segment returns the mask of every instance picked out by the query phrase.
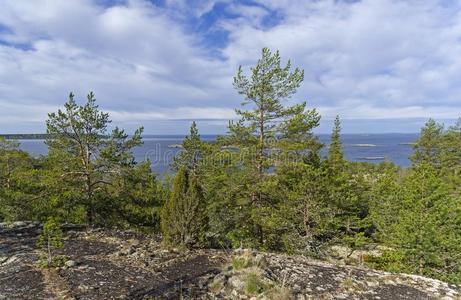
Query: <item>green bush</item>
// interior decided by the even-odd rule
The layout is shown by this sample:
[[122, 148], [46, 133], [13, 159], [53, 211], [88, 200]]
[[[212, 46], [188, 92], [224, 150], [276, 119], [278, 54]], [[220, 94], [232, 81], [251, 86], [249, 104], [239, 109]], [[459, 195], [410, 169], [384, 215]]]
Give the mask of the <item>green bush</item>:
[[64, 256], [57, 254], [57, 250], [63, 248], [64, 244], [62, 240], [62, 233], [61, 229], [59, 225], [51, 216], [43, 226], [43, 231], [38, 240], [37, 245], [40, 248], [41, 254], [39, 258], [38, 265], [41, 267], [55, 267], [62, 266], [65, 262]]
[[198, 182], [198, 178], [189, 172], [185, 168], [181, 168], [175, 176], [171, 198], [165, 204], [162, 211], [161, 229], [166, 243], [172, 245], [183, 247], [191, 247], [199, 245], [204, 242], [206, 225], [206, 221], [204, 209], [204, 200], [201, 187]]
[[381, 256], [366, 256], [365, 263], [369, 266], [373, 268], [390, 272], [400, 272], [404, 271], [404, 265], [403, 256], [399, 251], [388, 250], [383, 252]]

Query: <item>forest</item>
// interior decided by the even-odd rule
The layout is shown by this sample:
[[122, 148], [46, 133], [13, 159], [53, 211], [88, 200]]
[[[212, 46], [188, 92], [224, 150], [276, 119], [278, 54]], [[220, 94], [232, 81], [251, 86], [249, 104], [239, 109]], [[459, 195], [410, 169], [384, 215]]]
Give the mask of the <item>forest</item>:
[[[389, 162], [377, 164], [347, 161], [343, 156], [340, 117], [335, 118], [330, 145], [322, 145], [314, 133], [321, 117], [315, 108], [309, 108], [305, 102], [289, 105], [304, 79], [304, 71], [282, 62], [279, 52], [264, 48], [256, 65], [248, 70], [238, 68], [232, 84], [243, 101], [236, 111], [239, 120], [229, 121], [227, 134], [212, 142], [202, 142], [197, 125], [193, 122], [181, 150], [170, 167], [173, 175], [161, 177], [152, 172], [149, 161], [135, 161], [131, 150], [142, 143], [143, 127], [131, 134], [111, 125], [110, 115], [99, 109], [94, 94], [90, 92], [84, 104], [78, 104], [72, 92], [62, 109], [48, 114], [46, 140], [48, 155], [35, 158], [20, 150], [18, 141], [0, 138], [0, 222], [27, 220], [45, 222], [51, 218], [57, 222], [121, 228], [162, 234], [165, 246], [184, 248], [251, 248], [265, 251], [304, 255], [321, 259], [326, 257], [332, 246], [344, 246], [351, 251], [380, 249], [380, 255], [364, 255], [363, 263], [376, 269], [422, 275], [454, 283], [461, 283], [461, 117], [454, 126], [447, 127], [431, 119], [423, 127], [415, 144], [411, 167], [403, 168]], [[325, 157], [319, 153], [324, 147], [329, 148]]]

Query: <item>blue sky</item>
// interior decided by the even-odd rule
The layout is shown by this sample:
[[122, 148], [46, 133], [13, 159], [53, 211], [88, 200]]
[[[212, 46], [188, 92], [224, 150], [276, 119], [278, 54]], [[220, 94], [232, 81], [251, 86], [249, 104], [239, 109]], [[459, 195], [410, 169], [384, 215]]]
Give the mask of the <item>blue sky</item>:
[[74, 91], [78, 99], [83, 100], [88, 91], [94, 91], [102, 109], [109, 112], [115, 124], [131, 130], [143, 124], [147, 133], [158, 134], [185, 133], [191, 120], [197, 120], [202, 133], [224, 133], [228, 119], [235, 118], [234, 109], [240, 106], [241, 99], [232, 87], [232, 77], [239, 65], [252, 66], [258, 58], [262, 47], [280, 50], [283, 59], [292, 59], [293, 64], [305, 70], [305, 80], [299, 91], [287, 104], [306, 101], [309, 107], [316, 107], [323, 117], [319, 132], [328, 132], [335, 114], [342, 116], [344, 132], [416, 132], [430, 116], [448, 124], [461, 115], [461, 1], [439, 0], [365, 0], [361, 1], [341, 0], [322, 1], [296, 0], [79, 0], [71, 1], [49, 0], [1, 0], [0, 5], [0, 132], [43, 132], [47, 113], [58, 109], [65, 102], [69, 92]]

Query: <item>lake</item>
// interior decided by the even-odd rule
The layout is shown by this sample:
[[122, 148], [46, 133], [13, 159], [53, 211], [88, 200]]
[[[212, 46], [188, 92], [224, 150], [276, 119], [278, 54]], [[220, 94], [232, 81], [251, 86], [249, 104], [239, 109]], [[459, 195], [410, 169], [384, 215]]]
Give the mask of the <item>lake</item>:
[[[378, 163], [387, 160], [391, 161], [400, 166], [405, 167], [410, 166], [409, 155], [414, 151], [411, 145], [417, 138], [419, 134], [402, 134], [395, 133], [391, 134], [343, 134], [342, 138], [344, 153], [346, 158], [351, 161], [366, 161], [374, 163]], [[133, 153], [137, 161], [141, 161], [146, 159], [150, 159], [154, 171], [160, 174], [166, 172], [173, 158], [181, 149], [175, 148], [171, 148], [171, 145], [181, 144], [185, 135], [145, 135], [143, 138], [144, 144], [134, 149]], [[19, 140], [21, 149], [29, 153], [34, 156], [45, 155], [48, 147], [44, 144], [44, 140]], [[318, 135], [321, 142], [328, 146], [330, 139], [330, 135], [324, 134]], [[212, 141], [216, 139], [216, 135], [202, 135], [202, 140], [208, 141]], [[328, 150], [325, 146], [321, 154], [326, 155]]]

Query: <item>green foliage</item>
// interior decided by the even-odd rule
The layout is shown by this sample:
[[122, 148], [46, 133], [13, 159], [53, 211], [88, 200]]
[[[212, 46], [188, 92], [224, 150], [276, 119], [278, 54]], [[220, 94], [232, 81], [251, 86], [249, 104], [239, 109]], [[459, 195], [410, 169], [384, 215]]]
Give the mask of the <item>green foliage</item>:
[[255, 272], [249, 272], [249, 273], [245, 275], [244, 281], [245, 285], [245, 290], [248, 294], [252, 295], [257, 294], [262, 292], [265, 288], [266, 287], [264, 283], [261, 279], [259, 274]]
[[207, 204], [207, 214], [209, 218], [209, 236], [212, 237], [212, 245], [216, 247], [253, 247], [257, 242], [254, 233], [255, 226], [251, 217], [251, 212], [248, 208], [251, 204], [251, 197], [252, 185], [254, 178], [251, 173], [238, 167], [238, 162], [234, 158], [232, 153], [230, 164], [220, 165], [213, 169], [209, 170], [203, 181], [204, 193]]
[[459, 212], [460, 202], [449, 195], [447, 190], [443, 183], [437, 175], [436, 170], [428, 164], [423, 163], [414, 168], [403, 184], [404, 194], [403, 207], [398, 214], [398, 220], [391, 228], [390, 241], [404, 257], [405, 268], [413, 273], [438, 277], [442, 274], [449, 276], [453, 272], [452, 265], [456, 266], [454, 271], [458, 273], [461, 260], [457, 257], [460, 250], [461, 241], [459, 235], [453, 235], [453, 232], [461, 232], [458, 222], [460, 217], [452, 209]]
[[[292, 72], [290, 60], [286, 65], [282, 66], [279, 52], [271, 53], [270, 49], [264, 48], [261, 57], [255, 67], [251, 68], [249, 77], [245, 76], [240, 66], [234, 80], [234, 88], [245, 98], [241, 106], [250, 106], [248, 110], [237, 109], [236, 113], [241, 119], [236, 122], [230, 122], [227, 144], [237, 146], [239, 153], [238, 160], [235, 164], [238, 175], [234, 173], [229, 176], [238, 176], [246, 181], [232, 179], [226, 180], [230, 187], [237, 195], [233, 200], [239, 209], [236, 213], [238, 219], [244, 220], [243, 224], [239, 221], [233, 224], [228, 224], [229, 229], [227, 236], [233, 244], [240, 243], [264, 249], [275, 247], [280, 244], [279, 238], [274, 230], [272, 217], [274, 208], [279, 200], [274, 195], [274, 189], [276, 185], [276, 179], [272, 180], [270, 169], [278, 165], [300, 160], [316, 157], [321, 145], [312, 133], [312, 129], [318, 126], [320, 117], [315, 110], [306, 110], [306, 103], [289, 106], [284, 106], [284, 102], [295, 93], [303, 80], [304, 72], [296, 67]], [[228, 208], [224, 205], [219, 208], [223, 211]]]
[[[461, 279], [461, 145], [461, 119], [448, 129], [433, 120], [426, 122], [416, 143], [411, 167], [403, 169], [388, 162], [377, 164], [349, 162], [344, 159], [339, 116], [335, 119], [327, 158], [320, 157], [321, 144], [313, 132], [321, 118], [315, 109], [307, 109], [306, 103], [286, 105], [288, 99], [295, 94], [303, 80], [303, 71], [281, 63], [280, 54], [264, 48], [260, 58], [247, 77], [240, 66], [234, 80], [234, 87], [243, 98], [242, 109], [235, 110], [240, 119], [229, 123], [229, 134], [212, 143], [202, 141], [194, 121], [183, 144], [183, 148], [172, 164], [173, 180], [167, 175], [160, 182], [150, 169], [150, 162], [135, 162], [131, 150], [142, 143], [140, 127], [131, 137], [118, 127], [109, 131], [110, 117], [98, 108], [94, 95], [90, 93], [85, 104], [78, 106], [72, 93], [63, 109], [49, 115], [46, 123], [49, 155], [36, 159], [19, 150], [17, 142], [0, 139], [0, 221], [31, 220], [44, 220], [55, 215], [60, 221], [163, 231], [166, 243], [183, 247], [211, 246], [221, 248], [234, 247], [254, 248], [324, 257], [332, 245], [346, 246], [350, 252], [378, 245], [386, 246], [381, 255], [366, 257], [366, 262], [374, 267], [390, 271], [414, 273], [459, 283]], [[63, 244], [58, 224], [49, 218], [39, 241], [45, 267], [61, 263], [55, 254]], [[256, 273], [246, 279], [248, 293], [258, 293], [262, 287]], [[232, 262], [235, 269], [249, 268], [251, 261], [235, 257]]]
[[43, 226], [43, 230], [37, 241], [37, 245], [40, 249], [41, 253], [38, 264], [42, 267], [55, 267], [62, 266], [64, 262], [64, 257], [57, 254], [58, 250], [64, 247], [64, 244], [62, 238], [62, 233], [61, 229], [59, 225], [51, 216]]
[[174, 158], [172, 165], [173, 170], [177, 171], [182, 168], [186, 169], [190, 172], [195, 174], [199, 174], [202, 163], [202, 159], [207, 152], [207, 145], [201, 141], [198, 129], [196, 124], [194, 120], [190, 128], [190, 133], [183, 141], [182, 146], [182, 150]]
[[438, 161], [440, 153], [441, 138], [443, 131], [443, 125], [436, 123], [434, 119], [430, 119], [421, 130], [420, 136], [414, 147], [414, 154], [410, 157], [412, 161], [416, 164], [427, 163], [435, 167], [439, 166], [438, 165]]
[[402, 180], [390, 173], [380, 179], [374, 194], [377, 198], [372, 205], [372, 216], [379, 234], [378, 238], [393, 250], [372, 261], [373, 264], [386, 270], [413, 273], [456, 282], [460, 281], [461, 259], [459, 255], [461, 248], [461, 230], [460, 221], [461, 203], [459, 198], [450, 194], [450, 188], [438, 174], [437, 170], [430, 162], [423, 161], [411, 168], [408, 173]]
[[386, 250], [378, 256], [372, 256], [367, 258], [366, 262], [368, 266], [378, 269], [383, 270], [390, 272], [403, 272], [405, 269], [405, 264], [404, 257], [401, 252], [393, 250]]
[[164, 204], [161, 216], [161, 227], [165, 240], [168, 244], [189, 247], [203, 245], [205, 241], [205, 231], [207, 227], [206, 210], [206, 202], [202, 185], [202, 180], [204, 168], [203, 159], [205, 154], [209, 153], [209, 148], [202, 142], [195, 122], [193, 122], [190, 129], [190, 135], [185, 138], [182, 145], [183, 149], [174, 160], [172, 166], [177, 172], [174, 178], [172, 191], [170, 197]]
[[90, 223], [107, 226], [135, 227], [150, 230], [159, 228], [160, 218], [159, 211], [169, 191], [157, 181], [156, 177], [151, 171], [149, 162], [135, 163], [131, 149], [141, 144], [142, 127], [135, 131], [134, 135], [129, 136], [122, 130], [116, 127], [110, 132], [107, 127], [110, 123], [109, 116], [98, 108], [94, 95], [90, 93], [84, 106], [77, 105], [72, 94], [63, 109], [55, 113], [50, 113], [47, 122], [47, 143], [50, 154], [38, 159], [31, 158], [27, 153], [20, 151], [16, 142], [0, 139], [0, 221], [29, 220], [45, 221], [50, 216], [56, 216], [63, 221], [75, 223]]
[[[134, 134], [130, 137], [122, 130], [116, 127], [110, 133], [107, 128], [110, 123], [109, 115], [99, 110], [93, 93], [90, 92], [87, 97], [87, 102], [81, 106], [76, 103], [73, 94], [69, 95], [69, 100], [64, 106], [64, 110], [49, 114], [47, 122], [47, 132], [51, 137], [46, 142], [49, 147], [48, 166], [51, 171], [49, 185], [54, 195], [64, 195], [64, 197], [58, 197], [53, 207], [62, 213], [62, 217], [72, 221], [111, 225], [123, 224], [125, 220], [118, 220], [117, 216], [124, 215], [127, 207], [121, 203], [125, 199], [112, 199], [109, 194], [121, 195], [133, 199], [135, 191], [121, 191], [117, 192], [115, 183], [121, 183], [121, 187], [134, 176], [138, 177], [135, 181], [151, 182], [149, 171], [145, 169], [141, 171], [137, 170], [133, 155], [130, 150], [141, 144], [142, 127], [136, 130]], [[144, 205], [145, 200], [135, 199]], [[146, 178], [138, 178], [142, 174]]]
[[324, 170], [308, 164], [301, 163], [280, 167], [276, 172], [278, 179], [278, 186], [276, 190], [280, 191], [282, 197], [286, 197], [285, 201], [280, 201], [277, 211], [277, 219], [272, 225], [285, 229], [279, 233], [283, 239], [284, 247], [285, 251], [297, 253], [312, 254], [318, 252], [321, 240], [325, 237], [331, 235], [331, 226], [334, 215], [329, 197], [329, 188], [326, 174]]
[[40, 195], [44, 188], [41, 184], [39, 175], [40, 163], [19, 149], [19, 143], [1, 138], [0, 139], [0, 220], [9, 221], [29, 219], [36, 219], [40, 213], [41, 206]]
[[162, 220], [161, 226], [164, 237], [166, 243], [183, 247], [191, 247], [203, 244], [205, 236], [206, 222], [204, 210], [205, 205], [201, 187], [199, 185], [197, 176], [191, 173], [183, 167], [177, 173], [174, 179], [173, 188], [170, 199], [165, 204], [162, 211]]
[[344, 157], [342, 148], [341, 135], [341, 126], [339, 116], [336, 116], [334, 123], [328, 155], [328, 162], [331, 168], [339, 171], [343, 168], [344, 162]]
[[245, 256], [233, 256], [231, 264], [233, 269], [236, 270], [245, 269], [253, 266], [253, 261], [251, 257]]
[[145, 230], [160, 230], [160, 214], [161, 208], [168, 196], [168, 192], [164, 186], [158, 182], [155, 174], [151, 172], [150, 166], [150, 162], [146, 161], [125, 170], [122, 175], [112, 177], [111, 184], [106, 186], [107, 196], [98, 200], [99, 206], [98, 211], [105, 211], [105, 217], [103, 221], [106, 226], [114, 224], [125, 227], [133, 227]]

